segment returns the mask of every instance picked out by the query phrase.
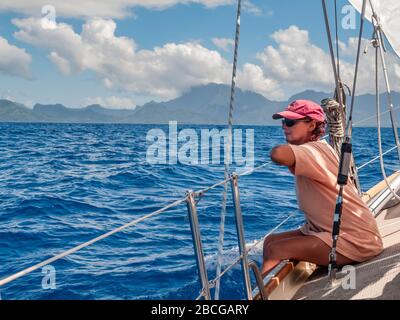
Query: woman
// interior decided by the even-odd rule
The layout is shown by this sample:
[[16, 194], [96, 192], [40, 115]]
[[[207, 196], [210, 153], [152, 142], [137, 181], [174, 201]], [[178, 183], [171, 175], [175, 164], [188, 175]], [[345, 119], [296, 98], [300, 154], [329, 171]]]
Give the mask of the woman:
[[[332, 242], [332, 236], [333, 216], [339, 188], [337, 180], [339, 161], [338, 155], [330, 145], [324, 140], [319, 140], [325, 131], [325, 117], [324, 112], [320, 105], [308, 100], [298, 100], [293, 102], [282, 112], [273, 115], [273, 119], [282, 119], [282, 125], [288, 144], [274, 147], [271, 152], [271, 159], [277, 164], [287, 166], [291, 172], [295, 175], [297, 199], [300, 210], [305, 214], [306, 222], [300, 229], [268, 236], [264, 241], [262, 274], [266, 276], [282, 259], [289, 259], [312, 262], [318, 265], [328, 266]], [[375, 219], [368, 208], [360, 197], [350, 178], [348, 183], [344, 188], [343, 207], [339, 239], [337, 243], [337, 262], [339, 266], [365, 261], [381, 253], [383, 249], [382, 240]]]

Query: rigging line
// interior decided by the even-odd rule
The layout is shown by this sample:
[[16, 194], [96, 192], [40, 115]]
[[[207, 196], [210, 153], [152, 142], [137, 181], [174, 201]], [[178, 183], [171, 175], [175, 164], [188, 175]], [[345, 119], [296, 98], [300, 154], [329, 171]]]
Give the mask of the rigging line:
[[[357, 170], [358, 171], [359, 171], [364, 167], [369, 164], [379, 159], [380, 156], [379, 155], [375, 157], [367, 162], [356, 168]], [[382, 154], [383, 156], [389, 153], [398, 147], [396, 146], [393, 147], [386, 151]], [[325, 136], [321, 138], [324, 139], [325, 139], [329, 137], [329, 135], [325, 135]]]
[[295, 211], [291, 213], [286, 218], [271, 230], [261, 239], [259, 240], [247, 249], [247, 252], [249, 252], [254, 248], [260, 243], [265, 240], [265, 238], [272, 234], [272, 233], [278, 229], [284, 224], [298, 212]]
[[[227, 158], [224, 158], [225, 165], [224, 174], [225, 180], [229, 178], [230, 169], [229, 166], [231, 159], [232, 132], [234, 99], [235, 93], [236, 77], [237, 61], [239, 41], [240, 29], [241, 5], [241, 0], [238, 0], [237, 9], [235, 41], [233, 64], [232, 73], [231, 85], [230, 102], [228, 120], [228, 129]], [[221, 215], [220, 230], [218, 250], [216, 273], [218, 277], [221, 271], [223, 251], [224, 231], [226, 211], [227, 192], [228, 184], [227, 181], [224, 185], [224, 190], [222, 202]], [[220, 281], [216, 283], [214, 299], [218, 300], [219, 298]]]
[[[379, 159], [380, 157], [380, 155], [377, 156], [369, 161], [365, 163], [359, 167], [357, 167], [358, 172], [359, 171], [367, 165]], [[396, 146], [393, 147], [383, 153], [382, 156], [383, 156], [389, 153], [398, 147]]]
[[269, 161], [257, 167], [250, 169], [247, 171], [245, 171], [239, 174], [236, 175], [239, 176], [239, 177], [251, 174], [256, 171], [260, 170], [262, 168], [266, 167], [266, 166], [271, 164], [271, 162]]
[[[382, 175], [387, 186], [387, 187], [395, 198], [400, 201], [400, 197], [396, 194], [396, 190], [393, 190], [387, 178], [385, 167], [383, 159], [382, 146], [381, 136], [380, 113], [380, 107], [379, 86], [378, 61], [378, 47], [376, 47], [375, 50], [375, 75], [376, 97], [377, 118], [378, 138], [378, 142], [379, 154], [380, 164]], [[376, 43], [377, 46], [380, 43]]]
[[335, 15], [335, 31], [336, 41], [336, 45], [337, 69], [337, 73], [339, 81], [340, 82], [341, 82], [340, 77], [340, 66], [339, 47], [339, 43], [338, 28], [338, 24], [337, 5], [337, 0], [334, 1]]
[[28, 274], [42, 267], [58, 260], [78, 251], [95, 243], [110, 236], [127, 228], [133, 226], [142, 221], [164, 212], [168, 209], [178, 205], [186, 201], [186, 198], [177, 200], [162, 208], [158, 210], [134, 220], [104, 234], [84, 243], [74, 247], [66, 251], [35, 265], [25, 269], [12, 275], [0, 280], [0, 287], [23, 276]]
[[354, 108], [355, 98], [356, 87], [358, 75], [358, 72], [360, 57], [362, 38], [363, 33], [365, 16], [366, 8], [366, 0], [363, 0], [362, 11], [361, 15], [360, 28], [359, 35], [357, 52], [355, 70], [353, 82], [352, 95], [349, 117], [347, 127], [345, 142], [349, 143], [351, 138], [352, 132], [352, 116]]
[[[265, 240], [265, 238], [271, 234], [284, 224], [297, 213], [295, 211], [291, 213], [286, 218], [271, 230], [261, 239], [256, 242], [246, 249], [246, 255], [260, 243]], [[214, 286], [215, 282], [221, 278], [224, 274], [238, 264], [243, 257], [243, 254], [236, 259], [236, 260], [226, 267], [220, 275], [214, 279], [210, 281], [210, 285]]]
[[200, 300], [200, 298], [204, 297], [205, 299], [206, 295], [205, 288], [201, 288], [201, 290], [199, 296], [194, 300]]
[[334, 52], [330, 28], [328, 16], [326, 4], [326, 0], [322, 0], [322, 4], [324, 15], [325, 26], [328, 39], [330, 54], [333, 72], [334, 72], [334, 77], [336, 89], [336, 94], [338, 98], [340, 106], [340, 109], [343, 110], [343, 104], [342, 93], [340, 87], [340, 80], [337, 72]]
[[[367, 121], [372, 119], [376, 119], [376, 114], [374, 114], [374, 115], [367, 118], [365, 118], [361, 120], [354, 123], [353, 126], [355, 126], [359, 124]], [[380, 115], [383, 115], [390, 112], [390, 110], [388, 110], [381, 112]], [[400, 106], [393, 108], [393, 111], [398, 110], [400, 109]]]
[[201, 190], [197, 191], [194, 192], [195, 196], [198, 197], [202, 197], [209, 191], [217, 187], [225, 184], [231, 180], [233, 178], [229, 177], [228, 178], [221, 181], [211, 186]]
[[[353, 124], [353, 126], [355, 126], [372, 119], [376, 119], [376, 114], [375, 114], [371, 116], [358, 121]], [[388, 111], [381, 112], [380, 115], [383, 115], [390, 112], [390, 110], [386, 110]], [[324, 139], [329, 138], [329, 134], [327, 134], [320, 139]], [[400, 106], [393, 108], [393, 111], [398, 110], [400, 109]]]
[[[334, 211], [332, 233], [332, 247], [329, 256], [328, 272], [330, 285], [333, 285], [334, 281], [336, 281], [337, 265], [337, 257], [336, 248], [340, 233], [341, 218], [343, 210], [343, 193], [344, 187], [347, 183], [349, 173], [352, 154], [351, 135], [352, 137], [352, 116], [354, 108], [356, 84], [357, 82], [358, 72], [360, 57], [362, 37], [364, 25], [366, 6], [366, 0], [363, 0], [360, 28], [356, 60], [351, 105], [347, 127], [347, 130], [345, 138], [341, 148], [341, 158], [340, 158], [337, 182], [339, 186], [339, 190]], [[325, 20], [327, 21], [326, 5], [324, 7]], [[322, 0], [324, 5], [326, 0]]]
[[380, 23], [379, 18], [375, 11], [373, 6], [371, 0], [369, 1], [373, 15], [371, 19], [374, 27], [374, 35], [375, 35], [380, 54], [384, 77], [387, 91], [387, 95], [391, 120], [393, 132], [395, 139], [396, 144], [398, 147], [398, 157], [400, 161], [400, 145], [397, 128], [396, 118], [393, 112], [393, 104], [391, 92], [391, 89], [386, 66], [384, 48], [384, 41], [382, 33], [383, 33]]
[[[341, 79], [340, 68], [339, 42], [339, 33], [337, 7], [337, 0], [335, 0], [334, 4], [335, 10], [335, 27], [336, 47], [337, 69], [337, 74], [338, 78], [340, 95], [337, 96], [339, 100], [340, 100], [339, 105], [341, 109], [340, 111], [342, 116], [342, 125], [344, 131], [346, 128], [346, 116], [345, 109], [346, 99], [345, 86], [350, 90], [347, 85], [343, 84]], [[359, 190], [361, 190], [361, 188], [358, 177], [357, 172], [354, 172], [354, 177], [356, 185]], [[352, 166], [356, 166], [354, 164], [354, 158], [353, 161]]]
[[216, 278], [210, 281], [210, 286], [213, 287], [219, 282], [223, 275], [224, 275], [236, 265], [240, 262], [243, 257], [241, 254], [233, 263], [232, 263], [221, 272], [220, 273]]
[[[231, 181], [232, 177], [228, 177], [228, 178], [216, 183], [215, 184], [211, 186], [194, 192], [195, 196], [198, 197], [202, 197], [209, 191], [217, 187], [227, 183], [227, 182]], [[252, 173], [261, 169], [267, 166], [272, 164], [271, 160], [266, 162], [256, 167], [243, 172], [237, 174], [239, 177], [252, 174]]]

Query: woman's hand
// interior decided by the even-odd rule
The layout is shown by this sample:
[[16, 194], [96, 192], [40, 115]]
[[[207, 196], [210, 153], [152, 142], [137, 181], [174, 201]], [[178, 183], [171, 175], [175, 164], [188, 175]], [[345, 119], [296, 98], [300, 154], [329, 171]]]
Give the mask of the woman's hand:
[[288, 166], [289, 167], [293, 167], [295, 164], [295, 156], [291, 148], [287, 145], [281, 145], [274, 147], [271, 151], [270, 158], [271, 156], [272, 161], [280, 165]]

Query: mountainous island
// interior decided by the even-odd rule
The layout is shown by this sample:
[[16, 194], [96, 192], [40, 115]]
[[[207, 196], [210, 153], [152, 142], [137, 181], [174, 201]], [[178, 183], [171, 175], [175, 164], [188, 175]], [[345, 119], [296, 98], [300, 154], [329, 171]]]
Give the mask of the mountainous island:
[[[70, 108], [60, 104], [49, 105], [37, 104], [30, 108], [19, 103], [7, 100], [0, 100], [0, 122], [31, 122], [54, 123], [121, 123], [144, 124], [166, 124], [170, 121], [174, 120], [182, 124], [226, 124], [229, 105], [230, 87], [226, 85], [212, 83], [207, 85], [193, 88], [175, 99], [163, 102], [156, 102], [152, 101], [132, 109], [125, 109], [117, 110], [98, 105], [90, 105], [83, 108]], [[309, 99], [319, 103], [324, 98], [331, 97], [333, 93], [327, 93], [308, 90], [297, 94], [291, 97], [286, 101], [272, 101], [257, 93], [250, 91], [245, 91], [237, 88], [235, 98], [234, 124], [245, 125], [279, 125], [279, 122], [272, 120], [271, 115], [279, 110], [281, 110], [292, 101], [296, 99]], [[356, 97], [353, 119], [355, 123], [375, 114], [375, 95], [365, 94]], [[381, 94], [381, 111], [387, 110], [387, 94]], [[400, 105], [400, 93], [393, 92], [393, 102], [395, 107]], [[390, 118], [387, 114], [382, 117], [382, 126], [390, 126]], [[376, 119], [374, 118], [362, 123], [362, 126], [376, 126]]]

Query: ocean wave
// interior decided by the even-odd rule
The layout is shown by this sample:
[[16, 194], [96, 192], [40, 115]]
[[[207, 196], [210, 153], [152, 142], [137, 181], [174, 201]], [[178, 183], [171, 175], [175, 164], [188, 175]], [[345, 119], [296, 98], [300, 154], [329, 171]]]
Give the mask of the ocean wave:
[[[187, 190], [199, 190], [222, 180], [224, 176], [224, 164], [216, 165], [150, 164], [146, 162], [146, 133], [149, 126], [131, 125], [32, 124], [23, 125], [0, 124], [1, 135], [0, 192], [0, 221], [2, 225], [0, 232], [0, 276], [4, 277], [161, 208], [165, 204], [184, 197]], [[52, 291], [43, 290], [40, 285], [43, 276], [40, 270], [2, 287], [2, 299], [195, 299], [200, 290], [186, 204], [179, 206], [114, 235], [53, 264], [57, 271], [57, 289]], [[293, 176], [283, 168], [272, 164], [262, 170], [239, 178], [239, 184], [246, 241], [249, 246], [262, 237], [290, 213], [297, 210]], [[215, 275], [216, 267], [223, 185], [206, 193], [198, 203], [198, 212], [205, 259], [210, 279]], [[257, 165], [267, 161], [270, 147], [284, 142], [278, 128], [255, 127], [255, 157]], [[376, 156], [375, 130], [368, 128], [354, 128], [354, 148], [358, 166]], [[235, 260], [238, 255], [237, 238], [232, 201], [229, 186], [226, 217], [223, 267]], [[228, 299], [240, 299], [244, 293], [239, 264], [221, 282], [221, 297]], [[379, 163], [375, 162], [359, 172], [364, 191], [381, 179]], [[392, 152], [385, 157], [387, 175], [397, 168], [396, 153]], [[302, 223], [303, 215], [299, 212], [279, 231], [295, 228]], [[261, 264], [262, 242], [251, 254], [252, 259]], [[391, 141], [391, 129], [383, 129], [384, 138]]]

